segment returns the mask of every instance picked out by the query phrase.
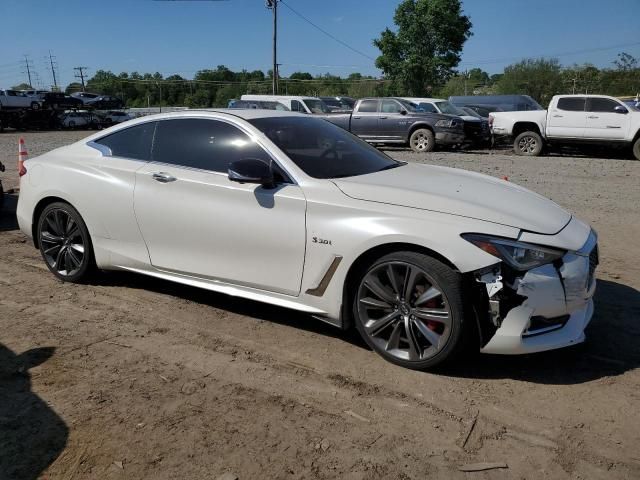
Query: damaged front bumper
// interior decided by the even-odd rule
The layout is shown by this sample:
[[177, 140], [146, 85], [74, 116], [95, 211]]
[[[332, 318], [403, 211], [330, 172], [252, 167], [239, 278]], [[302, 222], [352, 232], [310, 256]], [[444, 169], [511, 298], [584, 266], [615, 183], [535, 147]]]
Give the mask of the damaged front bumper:
[[506, 272], [501, 264], [491, 271], [479, 276], [477, 280], [486, 285], [489, 300], [491, 321], [496, 328], [495, 332], [481, 348], [481, 352], [497, 354], [524, 354], [560, 348], [576, 344], [585, 341], [584, 331], [592, 317], [594, 306], [592, 298], [597, 287], [594, 272], [598, 262], [597, 236], [592, 230], [586, 242], [579, 250], [567, 252], [560, 261], [545, 265], [523, 272]]

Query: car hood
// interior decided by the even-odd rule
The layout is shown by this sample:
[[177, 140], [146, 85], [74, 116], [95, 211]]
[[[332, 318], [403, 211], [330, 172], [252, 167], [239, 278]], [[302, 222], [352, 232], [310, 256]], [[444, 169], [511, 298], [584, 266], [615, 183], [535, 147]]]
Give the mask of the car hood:
[[492, 222], [542, 234], [556, 234], [572, 219], [570, 214], [554, 202], [538, 194], [510, 182], [474, 172], [445, 167], [414, 164], [407, 164], [399, 167], [370, 174], [333, 180], [337, 187], [346, 195], [356, 199], [434, 211]]

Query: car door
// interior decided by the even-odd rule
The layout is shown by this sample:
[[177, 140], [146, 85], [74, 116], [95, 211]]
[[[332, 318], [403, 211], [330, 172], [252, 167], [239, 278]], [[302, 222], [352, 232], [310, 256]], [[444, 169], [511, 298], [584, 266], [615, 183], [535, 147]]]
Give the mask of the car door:
[[374, 139], [382, 137], [378, 125], [378, 110], [380, 102], [376, 99], [364, 99], [366, 100], [361, 100], [357, 107], [357, 110], [352, 113], [351, 120], [351, 132], [364, 139]]
[[138, 171], [134, 197], [136, 216], [148, 249], [152, 265], [161, 270], [291, 295], [299, 294], [304, 260], [306, 233], [305, 228], [306, 200], [300, 187], [287, 179], [273, 188], [230, 181], [227, 174], [229, 162], [244, 158], [258, 158], [268, 162], [272, 159], [262, 146], [236, 125], [222, 119], [197, 118], [159, 120], [154, 139], [152, 162]]
[[558, 99], [557, 103], [549, 109], [547, 123], [547, 136], [559, 138], [584, 138], [586, 123], [586, 113], [585, 111], [586, 97], [563, 97]]
[[[585, 138], [594, 139], [602, 139], [621, 140], [625, 139], [630, 125], [629, 119], [628, 110], [623, 104], [612, 99], [596, 97], [588, 97], [586, 105], [587, 115], [585, 134]], [[620, 107], [625, 110], [616, 111], [615, 107]]]
[[407, 126], [408, 122], [406, 118], [406, 114], [402, 114], [402, 111], [407, 111], [396, 99], [383, 99], [381, 102], [380, 114], [378, 117], [378, 128], [382, 136], [390, 140], [403, 140], [408, 130]]

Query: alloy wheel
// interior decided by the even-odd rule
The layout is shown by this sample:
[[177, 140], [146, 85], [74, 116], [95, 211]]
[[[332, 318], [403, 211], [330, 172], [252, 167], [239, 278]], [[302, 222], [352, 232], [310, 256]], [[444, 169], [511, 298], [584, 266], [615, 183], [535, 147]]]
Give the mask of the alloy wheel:
[[42, 222], [39, 239], [43, 255], [49, 267], [63, 277], [69, 277], [75, 275], [82, 267], [85, 261], [85, 240], [79, 225], [70, 213], [62, 209], [53, 209], [48, 211]]
[[518, 147], [522, 153], [535, 153], [537, 146], [537, 141], [534, 137], [526, 136], [521, 138], [518, 144]]
[[413, 140], [413, 144], [416, 150], [426, 150], [429, 146], [429, 142], [430, 144], [429, 138], [423, 133], [418, 133]]
[[357, 296], [357, 311], [365, 333], [375, 345], [397, 359], [408, 361], [423, 361], [434, 356], [444, 348], [451, 334], [452, 313], [442, 289], [428, 273], [414, 264], [398, 261], [390, 261], [377, 265], [365, 275], [360, 285]]

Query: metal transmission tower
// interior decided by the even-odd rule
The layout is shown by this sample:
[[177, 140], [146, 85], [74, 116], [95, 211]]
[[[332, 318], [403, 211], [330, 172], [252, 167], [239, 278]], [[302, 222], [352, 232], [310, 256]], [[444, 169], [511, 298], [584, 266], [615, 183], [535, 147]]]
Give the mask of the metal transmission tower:
[[74, 70], [80, 72], [77, 74], [75, 74], [75, 78], [79, 78], [81, 80], [82, 90], [84, 92], [85, 92], [85, 88], [84, 71], [88, 69], [87, 67], [74, 67]]
[[277, 5], [279, 0], [266, 0], [266, 7], [272, 11], [273, 15], [273, 54], [272, 87], [272, 91], [273, 95], [277, 95], [278, 91], [278, 76], [277, 49]]

